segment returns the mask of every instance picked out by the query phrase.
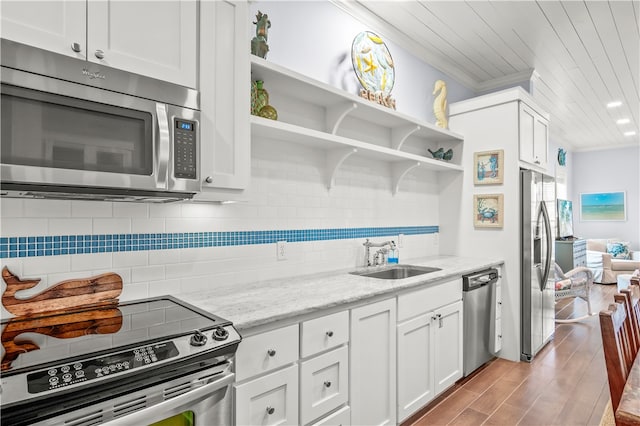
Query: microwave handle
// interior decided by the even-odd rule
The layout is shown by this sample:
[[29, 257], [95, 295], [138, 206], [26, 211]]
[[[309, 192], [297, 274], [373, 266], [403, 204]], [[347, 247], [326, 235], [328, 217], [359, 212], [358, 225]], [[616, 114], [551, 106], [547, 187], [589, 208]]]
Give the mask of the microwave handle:
[[157, 168], [156, 187], [159, 189], [166, 189], [167, 185], [168, 169], [170, 157], [170, 130], [166, 104], [156, 103], [157, 131], [158, 136], [156, 140], [157, 164]]

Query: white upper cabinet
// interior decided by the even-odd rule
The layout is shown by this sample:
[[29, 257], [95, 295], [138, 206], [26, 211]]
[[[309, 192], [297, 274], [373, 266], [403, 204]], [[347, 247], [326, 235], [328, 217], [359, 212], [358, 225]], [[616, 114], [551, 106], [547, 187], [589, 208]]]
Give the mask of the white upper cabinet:
[[86, 58], [86, 13], [87, 5], [85, 1], [70, 0], [48, 1], [25, 1], [15, 0], [7, 1], [3, 0], [0, 4], [0, 14], [1, 18], [0, 35], [4, 38], [58, 53], [79, 58]]
[[520, 102], [520, 131], [519, 144], [520, 160], [532, 165], [546, 170], [548, 162], [548, 118], [537, 112], [525, 103]]
[[201, 160], [202, 191], [195, 198], [200, 201], [212, 201], [241, 200], [245, 198], [243, 191], [249, 185], [251, 161], [251, 145], [249, 124], [250, 98], [250, 79], [248, 26], [250, 22], [247, 13], [247, 1], [204, 1], [200, 3], [200, 83], [201, 121]]
[[40, 2], [22, 1], [2, 1], [2, 37], [51, 51], [193, 88], [196, 86], [197, 50], [197, 0], [112, 1], [104, 0], [72, 1], [57, 0]]

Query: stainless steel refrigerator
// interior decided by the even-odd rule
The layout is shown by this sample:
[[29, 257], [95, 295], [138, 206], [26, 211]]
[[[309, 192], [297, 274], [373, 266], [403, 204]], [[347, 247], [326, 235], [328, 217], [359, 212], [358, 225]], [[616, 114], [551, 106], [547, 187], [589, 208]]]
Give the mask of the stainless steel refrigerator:
[[553, 336], [555, 325], [554, 295], [555, 287], [554, 282], [555, 278], [553, 265], [554, 261], [555, 204], [555, 185], [553, 177], [529, 170], [520, 170], [521, 217], [522, 231], [521, 238], [521, 314], [521, 360], [530, 362], [535, 356]]

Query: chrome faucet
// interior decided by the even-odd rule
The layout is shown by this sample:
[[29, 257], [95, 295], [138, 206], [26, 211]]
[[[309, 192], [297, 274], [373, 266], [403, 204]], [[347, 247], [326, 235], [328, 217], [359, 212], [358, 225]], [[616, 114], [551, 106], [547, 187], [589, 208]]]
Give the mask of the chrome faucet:
[[[387, 260], [386, 253], [391, 249], [395, 249], [395, 242], [391, 240], [380, 243], [374, 243], [369, 241], [371, 240], [367, 239], [363, 244], [365, 247], [365, 266], [377, 266], [386, 264]], [[371, 261], [370, 256], [370, 247], [381, 247], [374, 255], [373, 262]]]

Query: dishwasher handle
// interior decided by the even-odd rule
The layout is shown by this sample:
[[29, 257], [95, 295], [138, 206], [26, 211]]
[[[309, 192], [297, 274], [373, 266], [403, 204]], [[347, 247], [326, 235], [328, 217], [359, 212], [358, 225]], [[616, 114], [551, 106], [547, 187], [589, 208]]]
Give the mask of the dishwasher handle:
[[498, 278], [498, 272], [496, 268], [492, 268], [487, 270], [463, 276], [463, 291], [472, 291], [487, 285], [497, 282]]

